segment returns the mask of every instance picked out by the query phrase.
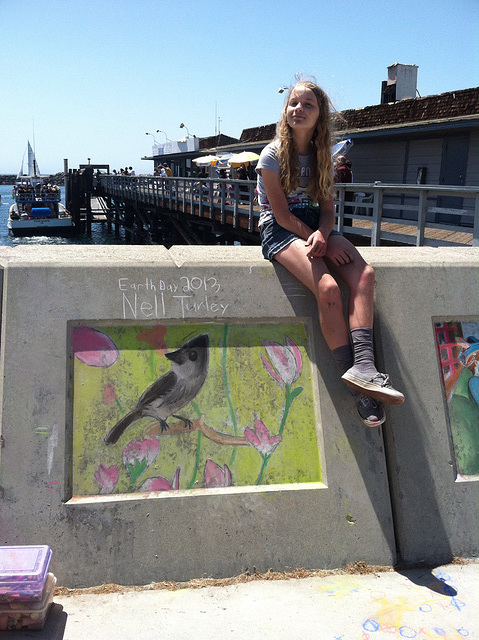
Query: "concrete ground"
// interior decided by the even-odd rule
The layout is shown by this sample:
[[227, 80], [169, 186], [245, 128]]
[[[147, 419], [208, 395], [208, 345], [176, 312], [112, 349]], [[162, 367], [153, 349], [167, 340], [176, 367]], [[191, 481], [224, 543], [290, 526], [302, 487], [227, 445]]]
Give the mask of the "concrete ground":
[[137, 640], [184, 640], [194, 638], [198, 640], [258, 639], [265, 640], [389, 640], [408, 638], [442, 640], [479, 639], [479, 561], [430, 568], [357, 574], [341, 574], [315, 575], [302, 579], [260, 580], [223, 586], [135, 591], [126, 588], [120, 593], [85, 593], [56, 596], [43, 631], [7, 631], [0, 634], [2, 640], [20, 640], [28, 638], [39, 640]]

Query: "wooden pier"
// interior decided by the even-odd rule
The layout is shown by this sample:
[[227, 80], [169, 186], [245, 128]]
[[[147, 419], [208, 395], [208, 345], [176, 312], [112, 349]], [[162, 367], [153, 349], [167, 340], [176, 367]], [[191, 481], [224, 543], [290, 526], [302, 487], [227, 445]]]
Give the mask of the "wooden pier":
[[[185, 244], [211, 245], [236, 243], [254, 245], [260, 244], [258, 224], [260, 210], [257, 203], [255, 182], [228, 179], [164, 178], [149, 176], [127, 176], [101, 175], [86, 191], [79, 179], [76, 186], [70, 172], [70, 197], [68, 206], [79, 226], [88, 233], [95, 222], [104, 221], [118, 233], [122, 227], [131, 241], [166, 245]], [[446, 187], [434, 185], [387, 185], [376, 183], [366, 184], [338, 185], [336, 204], [336, 228], [358, 245], [479, 246], [479, 187]], [[354, 201], [346, 200], [348, 192], [353, 192]]]

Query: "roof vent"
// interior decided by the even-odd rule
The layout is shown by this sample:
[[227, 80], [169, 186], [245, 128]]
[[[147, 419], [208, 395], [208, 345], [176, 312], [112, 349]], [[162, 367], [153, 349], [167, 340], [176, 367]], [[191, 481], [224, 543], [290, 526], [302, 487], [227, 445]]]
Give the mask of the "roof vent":
[[415, 98], [417, 90], [417, 73], [418, 67], [415, 65], [407, 65], [396, 63], [388, 67], [388, 80], [382, 82], [381, 97], [381, 104], [385, 104], [408, 98]]

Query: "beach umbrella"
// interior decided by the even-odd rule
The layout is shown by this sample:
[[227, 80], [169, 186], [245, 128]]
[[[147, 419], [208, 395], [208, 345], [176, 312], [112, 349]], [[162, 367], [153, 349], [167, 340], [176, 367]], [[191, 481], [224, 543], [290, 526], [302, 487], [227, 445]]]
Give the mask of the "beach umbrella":
[[242, 164], [248, 164], [251, 162], [255, 162], [259, 159], [259, 155], [253, 152], [249, 151], [243, 151], [239, 153], [234, 154], [230, 157], [229, 162], [231, 166], [236, 167]]
[[216, 164], [218, 160], [217, 156], [210, 155], [206, 155], [192, 160], [199, 166], [206, 166], [211, 165], [209, 166]]

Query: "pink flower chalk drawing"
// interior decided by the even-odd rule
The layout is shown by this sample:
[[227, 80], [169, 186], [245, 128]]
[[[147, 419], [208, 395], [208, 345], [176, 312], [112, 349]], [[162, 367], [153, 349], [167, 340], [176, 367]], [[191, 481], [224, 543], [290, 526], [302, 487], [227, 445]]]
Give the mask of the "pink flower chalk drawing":
[[261, 353], [261, 360], [264, 367], [274, 380], [283, 386], [288, 385], [290, 386], [296, 382], [301, 375], [302, 371], [302, 360], [300, 351], [296, 344], [286, 335], [284, 346], [272, 341], [267, 340], [261, 341], [271, 361], [268, 361]]
[[261, 361], [264, 368], [268, 373], [285, 391], [285, 403], [278, 433], [276, 436], [270, 437], [269, 431], [262, 421], [256, 418], [254, 433], [248, 426], [245, 430], [244, 435], [259, 452], [262, 458], [262, 465], [256, 481], [257, 486], [261, 483], [270, 458], [273, 453], [282, 440], [287, 418], [294, 399], [303, 391], [303, 387], [290, 388], [298, 380], [302, 373], [302, 361], [301, 352], [292, 339], [285, 335], [285, 346], [269, 340], [261, 341], [267, 352], [269, 360], [261, 353]]
[[282, 437], [278, 435], [271, 437], [268, 429], [262, 421], [258, 418], [255, 419], [254, 431], [249, 427], [245, 427], [244, 434], [247, 439], [258, 451], [263, 456], [270, 456], [281, 442], [282, 441]]
[[231, 472], [227, 465], [224, 465], [223, 469], [215, 462], [211, 459], [207, 459], [204, 470], [204, 483], [207, 488], [215, 488], [232, 486], [232, 477]]
[[115, 344], [109, 336], [102, 332], [86, 326], [72, 328], [71, 341], [71, 345], [74, 356], [83, 363], [90, 366], [107, 368], [114, 364], [117, 360], [119, 356], [119, 352]]
[[133, 489], [138, 479], [151, 465], [157, 458], [160, 449], [158, 440], [154, 437], [143, 440], [134, 440], [129, 442], [124, 448], [122, 456], [122, 461], [130, 477], [130, 491]]
[[170, 483], [165, 477], [152, 477], [145, 480], [139, 487], [139, 491], [163, 491], [178, 490], [180, 481], [180, 468], [178, 466]]
[[115, 465], [108, 467], [103, 464], [99, 464], [97, 471], [94, 474], [94, 476], [100, 486], [99, 493], [103, 495], [112, 493], [118, 481], [119, 475], [119, 468]]

